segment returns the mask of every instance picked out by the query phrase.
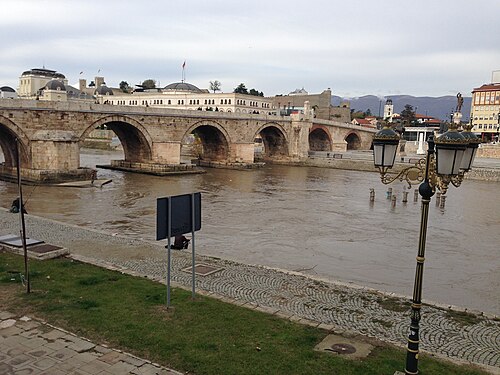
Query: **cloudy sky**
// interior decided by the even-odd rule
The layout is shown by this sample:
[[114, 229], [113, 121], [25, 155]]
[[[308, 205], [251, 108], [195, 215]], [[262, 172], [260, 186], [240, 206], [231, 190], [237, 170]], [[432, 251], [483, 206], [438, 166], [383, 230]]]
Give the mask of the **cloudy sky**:
[[309, 93], [318, 93], [329, 87], [334, 95], [352, 97], [370, 94], [382, 96], [400, 94], [427, 96], [455, 95], [459, 91], [468, 97], [472, 88], [491, 81], [491, 71], [500, 69], [500, 0], [311, 0], [307, 1], [255, 0], [148, 0], [136, 1], [114, 0], [0, 0], [1, 13], [0, 34], [0, 85], [18, 86], [18, 78], [23, 71], [42, 66], [64, 73], [72, 85], [83, 77], [89, 81], [101, 74], [109, 86], [117, 86], [122, 79], [133, 85], [149, 78], [157, 80], [161, 86], [182, 80], [182, 63], [186, 61], [186, 81], [206, 89], [210, 80], [220, 80], [223, 92], [230, 92], [241, 82], [268, 95], [285, 94], [303, 86]]

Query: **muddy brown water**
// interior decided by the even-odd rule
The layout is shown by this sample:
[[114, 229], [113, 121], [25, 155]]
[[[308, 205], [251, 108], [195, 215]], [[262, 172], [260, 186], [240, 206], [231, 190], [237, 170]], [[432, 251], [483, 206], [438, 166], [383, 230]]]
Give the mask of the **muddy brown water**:
[[[202, 192], [202, 230], [196, 233], [197, 253], [248, 263], [299, 271], [315, 277], [340, 281], [406, 295], [412, 294], [420, 220], [420, 202], [413, 203], [413, 189], [405, 206], [401, 201], [404, 184], [396, 183], [391, 185], [398, 198], [396, 207], [392, 208], [386, 196], [387, 186], [381, 184], [378, 174], [372, 173], [308, 167], [268, 166], [262, 169], [247, 171], [207, 169], [207, 174], [160, 177], [99, 169], [98, 178], [110, 178], [114, 181], [102, 188], [24, 187], [24, 194], [30, 214], [132, 237], [155, 240], [156, 198], [194, 192]], [[465, 307], [499, 315], [500, 309], [500, 248], [498, 238], [500, 231], [500, 204], [498, 200], [498, 183], [474, 181], [465, 181], [460, 188], [449, 188], [445, 209], [437, 208], [434, 197], [430, 205], [423, 293], [424, 300]], [[81, 157], [82, 165], [107, 164], [111, 158], [120, 158], [120, 153], [85, 150]], [[17, 195], [16, 185], [0, 181], [1, 206], [7, 208]], [[369, 188], [376, 190], [375, 203], [369, 204]]]

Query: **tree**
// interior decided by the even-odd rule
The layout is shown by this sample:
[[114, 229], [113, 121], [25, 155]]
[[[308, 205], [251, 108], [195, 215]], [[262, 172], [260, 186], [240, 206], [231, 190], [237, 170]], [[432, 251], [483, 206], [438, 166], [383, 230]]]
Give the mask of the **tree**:
[[120, 90], [125, 93], [128, 93], [130, 91], [130, 87], [128, 83], [129, 82], [123, 81], [121, 81], [119, 85]]
[[251, 90], [250, 88], [249, 94], [255, 96], [264, 96], [263, 92], [259, 92], [259, 91], [252, 88]]
[[248, 91], [244, 83], [240, 83], [234, 90], [233, 92], [236, 93], [243, 94], [247, 94], [248, 96]]
[[403, 124], [409, 124], [413, 123], [416, 119], [414, 109], [413, 111], [413, 106], [406, 104], [403, 110], [400, 115], [402, 120]]
[[354, 109], [351, 109], [351, 118], [354, 119], [364, 119], [366, 115], [365, 112], [361, 111], [358, 111]]
[[152, 89], [156, 88], [156, 81], [152, 79], [148, 79], [142, 82], [142, 87], [145, 89]]
[[220, 91], [221, 89], [221, 85], [220, 81], [216, 80], [214, 81], [210, 81], [209, 84], [209, 89], [215, 93], [216, 91]]
[[373, 116], [372, 115], [371, 110], [368, 108], [365, 112], [365, 117]]

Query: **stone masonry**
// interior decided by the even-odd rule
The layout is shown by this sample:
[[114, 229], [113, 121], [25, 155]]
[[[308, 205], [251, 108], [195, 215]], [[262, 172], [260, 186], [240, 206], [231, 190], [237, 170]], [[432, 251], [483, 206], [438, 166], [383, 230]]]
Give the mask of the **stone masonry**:
[[[222, 160], [232, 163], [254, 163], [254, 140], [258, 134], [263, 138], [268, 158], [290, 161], [300, 161], [308, 158], [310, 130], [316, 121], [321, 121], [321, 131], [325, 133], [322, 137], [331, 141], [329, 148], [347, 147], [346, 138], [354, 134], [363, 149], [369, 149], [374, 130], [343, 123], [314, 119], [307, 115], [299, 114], [287, 117], [246, 114], [120, 106], [70, 102], [45, 102], [17, 99], [0, 102], [0, 142], [5, 158], [4, 171], [15, 166], [16, 138], [20, 141], [21, 166], [24, 174], [33, 179], [44, 171], [52, 171], [78, 175], [80, 146], [93, 130], [104, 125], [117, 134], [123, 146], [126, 162], [139, 163], [179, 164], [183, 139], [193, 132], [200, 135], [209, 160]], [[224, 149], [224, 155], [219, 154], [220, 149]]]

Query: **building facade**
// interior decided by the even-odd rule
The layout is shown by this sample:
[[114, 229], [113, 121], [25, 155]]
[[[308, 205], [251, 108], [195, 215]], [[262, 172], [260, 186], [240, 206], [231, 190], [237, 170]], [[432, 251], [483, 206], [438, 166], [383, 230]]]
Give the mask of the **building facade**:
[[319, 94], [309, 94], [303, 89], [300, 90], [296, 90], [286, 95], [278, 95], [273, 98], [273, 105], [280, 114], [288, 115], [297, 111], [302, 111], [304, 107], [304, 103], [308, 101], [315, 114], [316, 118], [341, 122], [351, 122], [350, 111], [350, 104], [347, 102], [343, 102], [339, 107], [331, 105], [331, 90], [328, 89]]
[[471, 113], [470, 117], [473, 125], [472, 132], [479, 134], [484, 142], [498, 141], [500, 126], [500, 70], [492, 73], [492, 82], [473, 89], [472, 94]]
[[394, 122], [393, 121], [394, 111], [394, 106], [392, 100], [393, 99], [387, 99], [386, 104], [385, 102], [384, 108], [383, 119], [390, 123]]
[[56, 71], [43, 68], [34, 68], [30, 70], [23, 72], [19, 79], [19, 86], [17, 91], [19, 98], [28, 99], [34, 99], [39, 98], [40, 94], [40, 90], [44, 88], [49, 81], [56, 80], [61, 81], [65, 86], [68, 85], [68, 81], [64, 75]]
[[13, 99], [17, 98], [17, 95], [16, 91], [12, 88], [8, 86], [3, 86], [1, 87], [0, 88], [0, 99]]
[[207, 90], [203, 90], [191, 84], [184, 82], [176, 82], [162, 88], [145, 90], [137, 90], [130, 94], [126, 93], [118, 93], [113, 90], [96, 90], [96, 97], [99, 103], [114, 105], [140, 106], [207, 111], [231, 112], [236, 113], [276, 114], [271, 98], [234, 93], [211, 93]]

